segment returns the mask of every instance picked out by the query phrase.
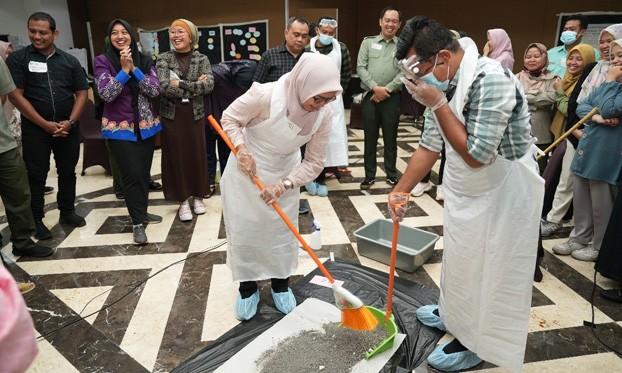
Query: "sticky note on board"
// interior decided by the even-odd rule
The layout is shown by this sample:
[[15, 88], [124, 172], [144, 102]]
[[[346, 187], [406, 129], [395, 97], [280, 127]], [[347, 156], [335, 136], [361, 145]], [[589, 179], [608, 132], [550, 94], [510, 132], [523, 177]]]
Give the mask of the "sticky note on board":
[[224, 30], [225, 34], [226, 35], [230, 35], [232, 34], [232, 30], [230, 29], [226, 29]]
[[248, 31], [251, 32], [251, 33], [256, 31], [256, 28], [254, 27], [249, 27]]
[[[332, 284], [330, 282], [327, 278], [323, 276], [315, 275], [313, 279], [309, 282], [320, 286], [322, 286], [332, 288]], [[340, 280], [335, 280], [335, 284], [336, 283], [341, 286], [344, 282]]]

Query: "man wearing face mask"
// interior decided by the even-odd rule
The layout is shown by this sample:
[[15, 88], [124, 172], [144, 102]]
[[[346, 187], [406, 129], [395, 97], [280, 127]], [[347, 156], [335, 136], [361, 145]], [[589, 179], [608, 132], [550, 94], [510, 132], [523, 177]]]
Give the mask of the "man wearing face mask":
[[[552, 48], [548, 52], [548, 56], [549, 62], [548, 69], [557, 75], [563, 77], [566, 71], [566, 58], [569, 51], [577, 45], [582, 44], [582, 38], [586, 33], [588, 25], [588, 20], [586, 16], [581, 14], [573, 14], [567, 18], [560, 39], [562, 45]], [[600, 60], [600, 53], [595, 47], [596, 61]]]
[[[444, 141], [447, 159], [443, 178], [444, 196], [444, 244], [439, 305], [422, 306], [417, 311], [417, 317], [424, 324], [453, 334], [456, 339], [442, 344], [428, 356], [429, 364], [440, 370], [449, 371], [468, 369], [485, 360], [514, 372], [522, 370], [530, 316], [532, 285], [544, 185], [534, 156], [537, 150], [531, 132], [529, 108], [521, 83], [497, 61], [479, 56], [477, 46], [470, 38], [453, 39], [452, 33], [439, 22], [418, 15], [407, 22], [398, 42], [396, 54], [405, 73], [404, 84], [415, 100], [430, 108], [419, 144], [394, 192], [410, 192], [436, 162]], [[389, 210], [394, 221], [401, 221], [406, 210], [403, 206], [396, 210], [389, 204]]]
[[[328, 192], [328, 187], [324, 184], [326, 168], [334, 168], [348, 165], [348, 156], [347, 133], [343, 100], [342, 95], [339, 95], [336, 100], [330, 103], [333, 113], [332, 125], [330, 138], [326, 155], [325, 168], [320, 174], [316, 180], [306, 186], [307, 191], [312, 195], [327, 196]], [[335, 63], [340, 72], [340, 83], [345, 93], [351, 78], [351, 60], [348, 48], [344, 43], [338, 41], [335, 36], [338, 25], [337, 21], [331, 16], [325, 15], [320, 18], [315, 29], [317, 35], [310, 40], [310, 44], [306, 48], [307, 51], [324, 54], [331, 58]]]

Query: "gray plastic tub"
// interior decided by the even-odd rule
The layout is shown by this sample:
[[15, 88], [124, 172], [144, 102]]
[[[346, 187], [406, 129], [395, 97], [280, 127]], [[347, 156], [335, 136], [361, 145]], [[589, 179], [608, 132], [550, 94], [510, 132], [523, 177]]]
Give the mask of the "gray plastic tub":
[[[412, 272], [425, 263], [433, 254], [434, 245], [439, 238], [439, 235], [414, 228], [401, 225], [399, 230], [396, 259], [396, 268], [409, 272]], [[370, 258], [385, 264], [390, 265], [393, 230], [393, 222], [390, 220], [378, 219], [358, 229], [354, 232], [357, 242], [358, 251], [360, 255]]]

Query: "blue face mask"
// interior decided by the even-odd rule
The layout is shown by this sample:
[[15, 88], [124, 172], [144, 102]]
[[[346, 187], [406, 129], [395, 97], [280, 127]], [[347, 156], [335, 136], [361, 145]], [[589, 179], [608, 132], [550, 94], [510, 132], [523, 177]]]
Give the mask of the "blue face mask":
[[322, 34], [318, 34], [320, 43], [326, 46], [332, 44], [333, 38], [334, 37]]
[[577, 39], [577, 33], [574, 31], [563, 31], [560, 37], [560, 40], [563, 44], [568, 45], [574, 43]]
[[420, 79], [426, 83], [435, 86], [444, 92], [448, 88], [449, 82], [449, 69], [447, 69], [447, 76], [446, 80], [442, 82], [437, 79], [434, 75], [433, 73], [437, 65], [437, 61], [438, 55], [436, 55], [435, 60], [434, 66], [431, 72], [421, 77]]

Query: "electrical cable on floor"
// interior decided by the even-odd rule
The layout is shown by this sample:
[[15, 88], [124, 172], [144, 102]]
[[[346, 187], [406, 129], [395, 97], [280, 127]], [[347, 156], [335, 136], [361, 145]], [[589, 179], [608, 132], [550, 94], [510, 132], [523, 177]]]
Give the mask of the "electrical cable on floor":
[[595, 328], [596, 330], [595, 318], [594, 297], [596, 290], [597, 284], [596, 286], [597, 272], [595, 269], [594, 274], [594, 279], [593, 283], [594, 283], [590, 301], [591, 303], [591, 323], [584, 321], [584, 325], [590, 327], [595, 338], [604, 346], [608, 349], [617, 354], [622, 356], [621, 352], [610, 346], [602, 340], [596, 333]]
[[[144, 283], [155, 276], [174, 265], [184, 262], [199, 255], [212, 251], [224, 245], [228, 240], [224, 240], [218, 244], [196, 253], [190, 255], [180, 260], [174, 262], [159, 270], [155, 273], [140, 281], [126, 293], [111, 303], [103, 307], [102, 308], [87, 315], [78, 317], [63, 325], [36, 338], [38, 341], [44, 339], [52, 334], [56, 333], [74, 324], [109, 308], [117, 303], [132, 293], [136, 289]], [[90, 300], [89, 300], [80, 313], [82, 313], [87, 306], [96, 298], [110, 291], [110, 289], [97, 295]], [[124, 285], [128, 287], [132, 285]]]

